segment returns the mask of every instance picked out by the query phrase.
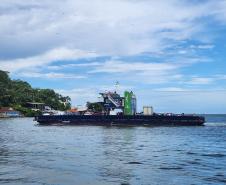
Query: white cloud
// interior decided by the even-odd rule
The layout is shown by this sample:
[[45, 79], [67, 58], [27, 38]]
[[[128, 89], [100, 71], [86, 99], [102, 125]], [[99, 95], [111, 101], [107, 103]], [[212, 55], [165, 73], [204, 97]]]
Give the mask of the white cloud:
[[87, 77], [85, 76], [71, 74], [57, 73], [46, 73], [30, 72], [22, 72], [21, 74], [20, 72], [18, 76], [22, 77], [37, 78], [55, 79], [82, 79]]
[[218, 74], [214, 76], [217, 80], [226, 80], [226, 75], [224, 74]]
[[50, 70], [61, 70], [67, 68], [82, 67], [91, 67], [96, 66], [100, 66], [103, 64], [100, 62], [89, 62], [87, 63], [75, 63], [71, 64], [57, 65], [48, 66], [47, 68]]
[[26, 58], [22, 58], [10, 60], [0, 60], [0, 68], [4, 70], [6, 70], [12, 72], [20, 70], [28, 69], [32, 67], [43, 66], [51, 63], [55, 61], [64, 60], [73, 60], [77, 59], [82, 58], [96, 57], [97, 55], [95, 53], [78, 50], [71, 49], [67, 48], [58, 48], [49, 51], [43, 54], [31, 57]]
[[213, 78], [209, 78], [199, 77], [195, 77], [193, 78], [189, 81], [187, 82], [188, 84], [197, 85], [205, 85], [213, 83], [215, 79]]
[[160, 91], [160, 92], [162, 91], [165, 92], [163, 91], [168, 92], [178, 92], [189, 91], [189, 90], [184, 88], [178, 87], [165, 87], [163, 88], [157, 88], [152, 90], [155, 91]]
[[226, 22], [226, 1], [224, 0], [218, 0], [216, 4], [216, 1], [213, 0], [212, 15], [214, 15], [214, 16], [217, 20], [221, 21], [222, 24], [225, 24]]
[[67, 47], [83, 51], [93, 51], [102, 55], [132, 55], [144, 52], [159, 52], [170, 46], [171, 42], [189, 39], [193, 38], [198, 39], [195, 35], [201, 31], [205, 30], [205, 25], [198, 21], [200, 18], [224, 14], [222, 8], [218, 11], [213, 8], [226, 3], [214, 1], [190, 4], [189, 1], [171, 0], [167, 1], [163, 0], [153, 1], [103, 0], [68, 0], [64, 1], [56, 0], [57, 1], [48, 0], [41, 2], [37, 0], [31, 1], [21, 1], [15, 0], [11, 1], [1, 0], [0, 9], [2, 13], [0, 17], [0, 56], [4, 57], [25, 58], [38, 55], [54, 48]]
[[108, 75], [106, 74], [113, 76], [117, 76], [118, 79], [121, 79], [140, 84], [157, 84], [166, 83], [172, 81], [177, 81], [182, 79], [182, 76], [179, 71], [183, 66], [183, 64], [172, 63], [168, 62], [160, 62], [130, 62], [115, 60], [111, 60], [105, 62], [100, 65], [96, 66], [87, 73], [91, 74], [102, 73]]
[[90, 71], [89, 73], [118, 73], [137, 72], [149, 72], [153, 74], [157, 74], [164, 73], [164, 71], [170, 71], [178, 68], [178, 66], [167, 63], [154, 63], [134, 62], [133, 63], [127, 62], [110, 60], [104, 63], [100, 66], [95, 67], [95, 69]]
[[[144, 52], [159, 53], [163, 53], [164, 49], [174, 47], [175, 42], [182, 41], [189, 39], [199, 40], [198, 33], [202, 33], [207, 28], [199, 20], [207, 16], [218, 17], [225, 14], [224, 12], [226, 5], [225, 1], [208, 1], [200, 3], [190, 3], [189, 1], [171, 0], [167, 1], [163, 0], [153, 1], [104, 0], [76, 0], [57, 1], [48, 0], [41, 2], [37, 0], [30, 1], [6, 0], [2, 0], [0, 6], [0, 67], [6, 70], [14, 71], [29, 67], [38, 66], [50, 63], [55, 60], [60, 60], [75, 59], [97, 54], [101, 56], [106, 55], [114, 56], [127, 55], [136, 55]], [[214, 45], [200, 45], [196, 48], [203, 49], [211, 49]], [[181, 50], [180, 52], [184, 53], [185, 50]]]
[[[225, 80], [225, 75], [205, 77], [184, 75], [181, 69], [199, 62], [208, 62], [209, 58], [203, 60], [201, 56], [197, 56], [195, 52], [201, 50], [210, 50], [215, 48], [212, 38], [216, 36], [208, 27], [212, 22], [217, 26], [218, 22], [226, 24], [226, 0], [193, 1], [187, 0], [160, 0], [156, 1], [142, 0], [69, 0], [62, 1], [58, 0], [47, 0], [43, 1], [33, 0], [1, 0], [0, 7], [0, 68], [19, 75], [30, 77], [54, 79], [65, 78], [73, 79], [86, 77], [82, 72], [77, 74], [65, 73], [61, 68], [87, 67], [88, 75], [97, 78], [102, 75], [105, 81], [119, 79], [125, 80], [128, 87], [132, 84], [139, 86], [145, 84], [146, 95], [141, 93], [144, 103], [158, 102], [162, 107], [167, 105], [173, 107], [179, 97], [179, 103], [186, 100], [188, 103], [181, 103], [179, 107], [190, 105], [189, 103], [201, 97], [203, 99], [199, 103], [205, 106], [205, 102], [210, 99], [214, 105], [215, 99], [209, 93], [205, 98], [201, 96], [185, 96], [170, 98], [171, 94], [166, 95], [165, 98], [157, 98], [160, 92], [156, 92], [155, 99], [148, 99], [151, 95], [150, 89], [157, 84], [168, 83], [174, 87], [166, 87], [165, 91], [183, 91], [184, 89], [175, 85], [193, 86], [213, 84], [216, 80]], [[88, 99], [95, 101], [97, 90], [102, 87], [90, 88], [82, 88], [85, 84], [79, 84], [74, 90], [58, 90], [63, 94], [70, 95], [75, 102]], [[63, 64], [59, 67], [54, 61], [74, 60], [84, 58], [92, 58], [99, 56], [110, 56], [113, 60], [101, 62], [102, 60], [95, 62], [91, 60], [85, 63]], [[161, 62], [145, 61], [138, 54], [147, 53], [153, 56], [163, 57]], [[132, 56], [137, 55], [137, 62], [123, 61], [123, 56]], [[190, 41], [198, 44], [189, 46]], [[215, 101], [221, 103], [217, 96]], [[225, 96], [221, 94], [221, 100]], [[173, 57], [165, 60], [168, 56]], [[184, 57], [179, 59], [178, 55]], [[168, 59], [172, 59], [169, 63]]]
[[193, 49], [212, 49], [216, 46], [212, 44], [206, 44], [204, 45], [191, 45], [190, 48]]

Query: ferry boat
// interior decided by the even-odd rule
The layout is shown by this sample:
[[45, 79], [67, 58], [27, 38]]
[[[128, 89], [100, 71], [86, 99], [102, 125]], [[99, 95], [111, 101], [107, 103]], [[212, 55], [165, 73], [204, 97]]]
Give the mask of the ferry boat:
[[[154, 113], [153, 108], [148, 106], [144, 107], [142, 113], [137, 113], [136, 97], [133, 92], [124, 91], [124, 97], [121, 97], [118, 93], [114, 92], [108, 92], [100, 93], [102, 101], [89, 104], [86, 111], [77, 112], [72, 114], [58, 115], [44, 115], [38, 116], [34, 119], [41, 125], [78, 125], [113, 126], [202, 126], [205, 122], [205, 118], [201, 116], [196, 115], [176, 114], [166, 113], [168, 114], [160, 114]], [[115, 115], [111, 115], [111, 112], [117, 110], [122, 110]]]

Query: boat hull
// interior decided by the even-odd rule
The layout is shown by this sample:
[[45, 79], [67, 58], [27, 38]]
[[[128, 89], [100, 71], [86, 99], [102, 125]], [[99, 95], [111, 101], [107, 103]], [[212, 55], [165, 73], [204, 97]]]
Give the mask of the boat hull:
[[200, 126], [204, 125], [205, 120], [204, 117], [191, 115], [152, 115], [147, 116], [143, 115], [126, 116], [120, 115], [51, 115], [47, 116], [39, 116], [34, 119], [41, 125], [82, 125], [105, 126]]

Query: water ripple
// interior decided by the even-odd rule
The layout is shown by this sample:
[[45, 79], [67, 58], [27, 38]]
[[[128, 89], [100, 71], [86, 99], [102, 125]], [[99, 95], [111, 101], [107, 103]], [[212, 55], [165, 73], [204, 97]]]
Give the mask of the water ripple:
[[203, 127], [185, 127], [129, 128], [80, 126], [74, 127], [72, 126], [62, 127], [35, 126], [33, 120], [25, 118], [21, 119], [0, 120], [0, 185], [26, 184], [33, 185], [57, 185], [61, 184], [70, 185], [79, 184], [83, 185], [90, 184], [95, 185], [116, 184], [120, 185], [141, 184], [145, 185], [154, 184], [226, 184], [226, 150], [225, 143], [226, 129], [222, 129], [222, 125], [214, 124]]

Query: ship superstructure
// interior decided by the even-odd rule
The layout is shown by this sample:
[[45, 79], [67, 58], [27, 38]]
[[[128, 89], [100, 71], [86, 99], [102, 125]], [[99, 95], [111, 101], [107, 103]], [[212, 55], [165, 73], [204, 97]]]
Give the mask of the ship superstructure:
[[125, 91], [124, 93], [124, 97], [121, 97], [116, 91], [114, 92], [108, 92], [100, 93], [101, 97], [102, 95], [103, 102], [99, 102], [103, 107], [105, 116], [106, 115], [110, 115], [110, 112], [116, 110], [117, 110], [122, 113], [120, 114], [127, 115], [135, 115], [137, 112], [137, 103], [135, 94], [131, 91], [132, 92]]

